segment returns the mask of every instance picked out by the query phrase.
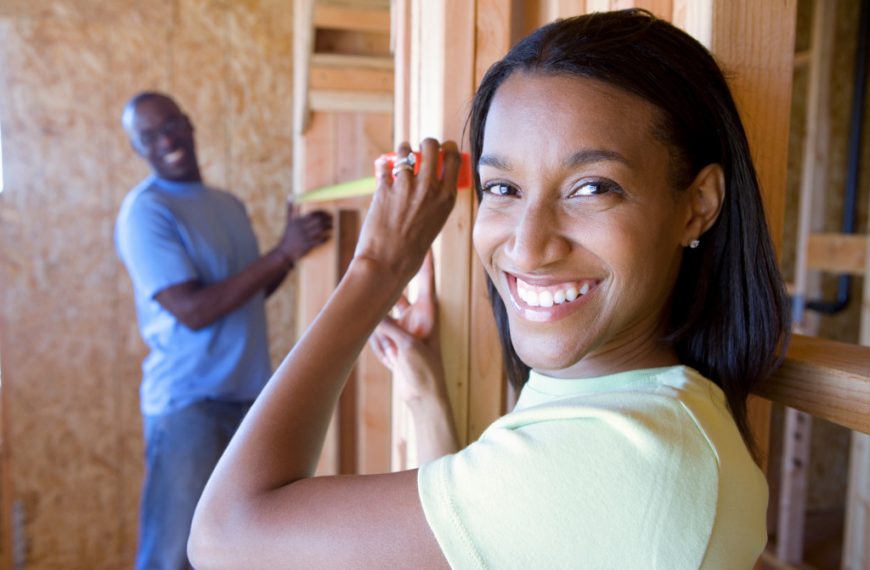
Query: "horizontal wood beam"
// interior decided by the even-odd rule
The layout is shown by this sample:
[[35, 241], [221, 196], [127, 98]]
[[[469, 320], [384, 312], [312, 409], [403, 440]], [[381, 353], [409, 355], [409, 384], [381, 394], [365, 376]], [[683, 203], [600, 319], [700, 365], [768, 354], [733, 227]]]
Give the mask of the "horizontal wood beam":
[[393, 92], [388, 93], [330, 90], [311, 90], [309, 97], [311, 110], [323, 112], [358, 112], [391, 113], [393, 109]]
[[314, 24], [316, 28], [347, 30], [384, 33], [390, 33], [390, 14], [389, 9], [382, 9], [370, 7], [330, 4], [316, 4], [314, 11]]
[[392, 70], [394, 66], [394, 62], [392, 57], [385, 57], [362, 55], [327, 53], [313, 53], [311, 56], [311, 65], [321, 66], [367, 68], [383, 70]]
[[315, 64], [311, 67], [310, 88], [314, 90], [331, 90], [381, 92], [388, 93], [392, 96], [394, 87], [394, 73], [390, 70], [370, 69], [351, 67], [319, 66]]
[[756, 395], [805, 412], [811, 415], [863, 433], [870, 433], [870, 347], [841, 343], [819, 338], [794, 335], [784, 363], [772, 377], [755, 391]]
[[863, 275], [867, 270], [865, 266], [867, 258], [868, 236], [860, 235], [827, 233], [823, 234], [811, 234], [808, 239], [807, 250], [807, 268], [835, 273], [848, 273], [856, 275]]

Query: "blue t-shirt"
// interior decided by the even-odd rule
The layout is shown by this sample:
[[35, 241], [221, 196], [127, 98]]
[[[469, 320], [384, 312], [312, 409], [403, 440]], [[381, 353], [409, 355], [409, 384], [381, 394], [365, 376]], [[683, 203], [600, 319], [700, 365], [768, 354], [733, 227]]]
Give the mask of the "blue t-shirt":
[[121, 206], [115, 229], [115, 242], [118, 253], [132, 280], [140, 332], [150, 351], [143, 363], [143, 379], [140, 391], [142, 413], [149, 415], [165, 414], [205, 399], [228, 401], [252, 401], [271, 375], [263, 292], [259, 292], [245, 304], [207, 327], [194, 331], [183, 324], [155, 300], [155, 295], [170, 286], [197, 279], [206, 286], [223, 280], [237, 273], [259, 257], [258, 245], [243, 204], [231, 194], [207, 187], [200, 183], [181, 183], [150, 177], [130, 192]]

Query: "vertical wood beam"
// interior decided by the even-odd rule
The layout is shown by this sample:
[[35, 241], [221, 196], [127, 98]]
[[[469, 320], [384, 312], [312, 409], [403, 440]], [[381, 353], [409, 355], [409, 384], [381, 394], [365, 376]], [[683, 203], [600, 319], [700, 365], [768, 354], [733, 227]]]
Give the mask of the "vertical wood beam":
[[[411, 118], [410, 139], [415, 144], [427, 136], [443, 140], [453, 139], [462, 144], [462, 131], [474, 88], [474, 58], [468, 55], [474, 53], [475, 39], [475, 3], [462, 0], [445, 0], [441, 2], [425, 2], [414, 0], [412, 7], [412, 72], [411, 99]], [[472, 193], [465, 190], [459, 192], [455, 207], [434, 246], [436, 265], [436, 281], [440, 305], [441, 342], [448, 390], [460, 440], [467, 441], [469, 349], [470, 281], [471, 253], [470, 240], [472, 220]]]
[[[825, 3], [818, 1], [814, 5], [809, 73], [805, 139], [804, 144], [797, 234], [793, 315], [795, 332], [812, 335], [815, 331], [810, 322], [805, 320], [804, 303], [808, 295], [815, 296], [819, 293], [819, 275], [814, 273], [811, 285], [808, 269], [808, 243], [810, 234], [820, 229], [824, 207], [830, 132], [828, 117], [830, 86], [830, 65], [833, 49], [833, 36], [835, 29], [836, 0]], [[803, 412], [786, 407], [781, 462], [778, 485], [774, 483], [770, 486], [779, 493], [771, 502], [771, 508], [776, 508], [776, 555], [782, 561], [795, 564], [802, 562], [803, 554], [808, 470], [813, 417]]]
[[801, 562], [803, 558], [804, 530], [804, 521], [806, 506], [807, 483], [812, 431], [812, 415], [790, 408], [786, 408], [783, 447], [783, 460], [780, 483], [781, 488], [778, 512], [776, 555], [783, 562], [796, 564]]
[[[849, 480], [848, 482], [842, 563], [843, 570], [857, 570], [870, 567], [870, 541], [867, 537], [870, 530], [870, 434], [852, 432], [850, 451]], [[868, 235], [867, 242], [861, 315], [861, 326], [860, 341], [862, 345], [870, 346], [870, 235]]]
[[[476, 254], [472, 251], [471, 260], [470, 336], [468, 415], [468, 440], [476, 440], [486, 427], [505, 412], [505, 372], [500, 344], [494, 340], [498, 335], [487, 291], [485, 271]], [[475, 73], [474, 85], [477, 86], [490, 66], [506, 54], [512, 44], [511, 29], [513, 9], [511, 0], [478, 0], [475, 31], [476, 36]], [[476, 216], [477, 204], [474, 200], [472, 218]]]
[[[347, 380], [338, 403], [339, 465], [339, 474], [353, 474], [358, 472], [358, 443], [359, 417], [357, 403], [359, 394], [359, 366], [355, 364]], [[357, 241], [360, 227], [359, 215], [356, 210], [338, 209], [336, 222], [337, 234], [336, 239], [337, 253], [336, 257], [337, 265], [336, 275], [338, 280], [342, 278], [351, 262]]]
[[[784, 209], [789, 119], [790, 114], [796, 8], [796, 0], [786, 0], [775, 2], [754, 2], [750, 0], [674, 0], [675, 23], [707, 45], [731, 77], [730, 85], [746, 129], [759, 178], [765, 210], [772, 239], [778, 250], [782, 234]], [[770, 401], [749, 398], [749, 419], [759, 450], [762, 467], [766, 470], [769, 440]]]
[[305, 191], [305, 166], [306, 162], [305, 133], [309, 127], [310, 115], [308, 101], [310, 61], [314, 46], [314, 33], [313, 22], [314, 0], [294, 0], [294, 16], [293, 20], [294, 30], [293, 46], [294, 50], [293, 81], [293, 130], [294, 134], [293, 155], [293, 193], [299, 194]]

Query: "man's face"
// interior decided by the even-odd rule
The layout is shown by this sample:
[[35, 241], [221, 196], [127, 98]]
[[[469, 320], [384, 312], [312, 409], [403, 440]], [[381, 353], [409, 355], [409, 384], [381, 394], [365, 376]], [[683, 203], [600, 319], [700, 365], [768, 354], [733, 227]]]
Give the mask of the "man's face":
[[142, 101], [137, 105], [126, 126], [134, 149], [148, 162], [155, 173], [162, 178], [175, 181], [200, 181], [200, 176], [193, 136], [193, 127], [188, 118], [171, 99], [157, 97]]

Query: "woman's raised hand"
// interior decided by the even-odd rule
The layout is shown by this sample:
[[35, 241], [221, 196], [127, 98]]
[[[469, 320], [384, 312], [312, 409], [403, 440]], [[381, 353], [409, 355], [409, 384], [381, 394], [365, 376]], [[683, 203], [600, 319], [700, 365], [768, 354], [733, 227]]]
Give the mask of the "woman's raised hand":
[[438, 328], [438, 306], [435, 290], [434, 264], [431, 251], [426, 256], [418, 275], [418, 297], [414, 303], [409, 303], [403, 295], [396, 304], [396, 317], [386, 316], [371, 337], [371, 346], [383, 364], [393, 372], [395, 387], [401, 399], [406, 402], [441, 394], [444, 382]]
[[[394, 180], [388, 160], [379, 160], [376, 164], [377, 189], [362, 228], [355, 253], [357, 259], [374, 263], [378, 270], [385, 272], [384, 277], [398, 277], [397, 285], [401, 287], [415, 274], [431, 244], [440, 231], [451, 211], [456, 198], [456, 186], [460, 163], [460, 155], [456, 144], [450, 140], [440, 145], [435, 139], [425, 139], [421, 144], [421, 164], [417, 175], [411, 168], [398, 169]], [[396, 153], [397, 161], [411, 153], [411, 148], [406, 142], [398, 146]], [[439, 155], [443, 155], [443, 167], [439, 168]]]

